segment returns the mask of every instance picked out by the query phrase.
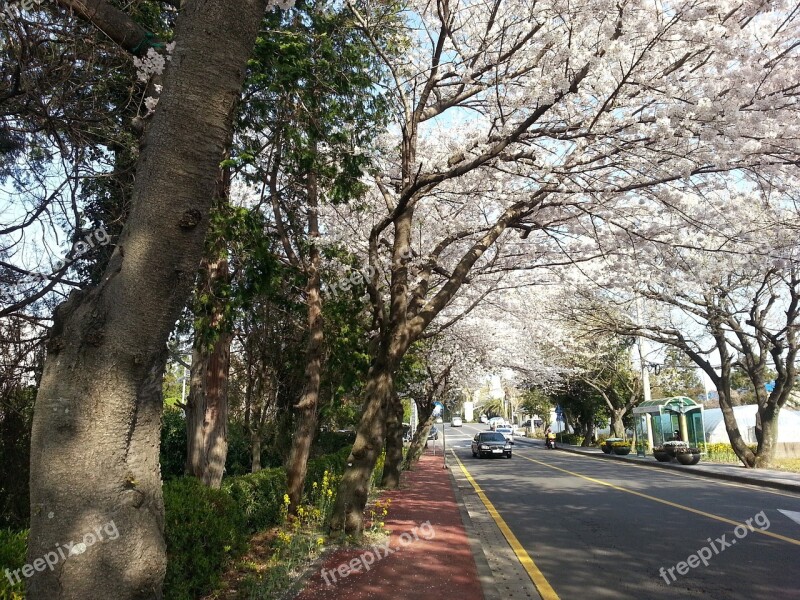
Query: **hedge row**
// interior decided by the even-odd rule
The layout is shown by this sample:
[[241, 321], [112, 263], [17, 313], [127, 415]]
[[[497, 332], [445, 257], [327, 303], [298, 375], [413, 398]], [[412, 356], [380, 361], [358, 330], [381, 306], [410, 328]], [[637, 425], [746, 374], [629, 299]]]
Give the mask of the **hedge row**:
[[[191, 600], [214, 589], [226, 565], [245, 551], [250, 534], [277, 524], [281, 521], [284, 494], [288, 493], [285, 468], [270, 468], [257, 473], [227, 478], [219, 490], [208, 489], [193, 478], [185, 478], [165, 483], [164, 494], [166, 516], [167, 570], [164, 588], [165, 600]], [[343, 472], [351, 448], [346, 447], [333, 454], [321, 456], [308, 462], [306, 482], [321, 481], [325, 471], [337, 475]]]
[[557, 443], [572, 445], [581, 445], [584, 439], [584, 437], [578, 434], [572, 433], [561, 432], [557, 434]]

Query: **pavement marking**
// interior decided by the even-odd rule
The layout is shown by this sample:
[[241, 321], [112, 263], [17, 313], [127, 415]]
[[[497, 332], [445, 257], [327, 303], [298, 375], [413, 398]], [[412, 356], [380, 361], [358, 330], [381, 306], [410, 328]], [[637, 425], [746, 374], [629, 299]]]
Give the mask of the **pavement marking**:
[[510, 529], [488, 498], [460, 460], [454, 451], [451, 451], [466, 478], [473, 487], [504, 536], [541, 596], [542, 600], [560, 600], [559, 597]]
[[776, 509], [781, 513], [796, 523], [800, 524], [800, 512], [780, 509]]
[[[680, 472], [680, 471], [669, 469], [663, 469], [664, 472], [668, 472], [672, 475], [685, 478], [707, 482], [712, 482], [718, 485], [748, 489], [756, 488], [762, 492], [797, 499], [800, 495], [796, 492], [781, 491], [776, 489], [759, 486], [758, 482], [749, 483], [728, 481], [700, 475]], [[588, 453], [578, 453], [571, 451], [567, 451], [563, 455], [575, 458], [586, 457], [599, 460], [605, 460], [601, 456]], [[614, 461], [618, 464], [641, 468], [655, 468], [644, 463], [628, 461]], [[526, 449], [532, 447], [527, 445]]]
[[[518, 457], [551, 469], [559, 471], [607, 487], [672, 507], [735, 526], [743, 525], [743, 523], [739, 522], [680, 504], [671, 502], [660, 498], [618, 486], [611, 483], [574, 472], [527, 457], [517, 454]], [[800, 546], [800, 540], [777, 534], [767, 530], [755, 529], [751, 529], [751, 531], [770, 537], [796, 545]]]

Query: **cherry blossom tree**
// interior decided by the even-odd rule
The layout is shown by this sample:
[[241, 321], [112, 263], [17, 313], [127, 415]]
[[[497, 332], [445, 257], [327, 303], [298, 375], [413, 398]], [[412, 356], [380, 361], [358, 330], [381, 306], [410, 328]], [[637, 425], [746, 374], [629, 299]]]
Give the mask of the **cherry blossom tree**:
[[[765, 195], [762, 189], [739, 184], [739, 190], [730, 190], [718, 198], [704, 198], [704, 203], [683, 201], [682, 210], [661, 214], [661, 224], [639, 232], [641, 236], [624, 251], [622, 247], [593, 279], [602, 291], [591, 293], [596, 302], [584, 307], [586, 317], [603, 327], [628, 335], [639, 335], [683, 351], [709, 378], [717, 389], [726, 429], [736, 454], [747, 467], [767, 467], [774, 458], [779, 412], [788, 400], [796, 375], [798, 312], [800, 304], [800, 279], [798, 275], [798, 248], [795, 235], [798, 212], [782, 193]], [[735, 368], [748, 375], [757, 403], [756, 450], [752, 452], [739, 431], [732, 409], [734, 402], [731, 386]], [[633, 317], [636, 297], [647, 300], [646, 316]], [[668, 231], [680, 226], [685, 242], [679, 245]], [[771, 368], [777, 373], [774, 388], [768, 392], [765, 385]], [[708, 213], [725, 215], [725, 219], [708, 220]]]
[[[798, 14], [789, 2], [758, 5], [729, 2], [591, 3], [500, 1], [480, 3], [439, 0], [435, 3], [411, 2], [405, 7], [407, 52], [397, 60], [387, 58], [387, 87], [394, 100], [396, 118], [387, 138], [382, 170], [372, 176], [374, 218], [368, 239], [370, 277], [368, 285], [377, 335], [362, 421], [339, 491], [332, 528], [359, 532], [372, 468], [383, 444], [385, 408], [391, 395], [393, 374], [406, 351], [466, 285], [475, 285], [483, 271], [541, 267], [546, 253], [558, 248], [563, 259], [574, 261], [596, 245], [579, 239], [614, 220], [634, 219], [641, 197], [664, 203], [681, 190], [711, 190], [732, 171], [780, 169], [796, 160], [797, 130], [795, 84], [784, 75], [795, 71]], [[380, 24], [380, 19], [363, 17], [360, 22], [368, 38]]]
[[[201, 1], [185, 3], [177, 20], [174, 51], [164, 74], [163, 91], [144, 137], [144, 148], [137, 164], [130, 214], [98, 287], [73, 293], [56, 311], [34, 413], [31, 450], [31, 525], [28, 554], [31, 563], [66, 540], [82, 540], [113, 519], [122, 541], [88, 544], [79, 560], [60, 561], [53, 570], [37, 571], [28, 583], [29, 598], [42, 599], [113, 597], [123, 599], [160, 597], [165, 568], [164, 513], [158, 457], [162, 382], [168, 337], [188, 297], [201, 256], [217, 169], [229, 139], [233, 108], [241, 90], [245, 67], [267, 4], [260, 0], [240, 0], [225, 3]], [[225, 32], [225, 44], [208, 32]], [[88, 19], [105, 14], [99, 10], [87, 14]]]

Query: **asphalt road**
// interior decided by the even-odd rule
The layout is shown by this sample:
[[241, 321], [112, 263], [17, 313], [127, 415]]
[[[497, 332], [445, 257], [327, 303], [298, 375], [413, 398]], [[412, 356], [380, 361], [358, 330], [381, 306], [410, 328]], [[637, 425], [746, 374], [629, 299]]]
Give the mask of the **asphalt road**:
[[800, 495], [758, 488], [548, 450], [540, 444], [518, 439], [512, 459], [473, 459], [468, 443], [477, 431], [486, 431], [486, 426], [446, 427], [447, 443], [474, 478], [561, 599], [586, 598], [630, 598], [660, 600], [682, 598], [768, 600], [800, 599], [800, 524], [778, 511], [782, 509], [800, 514]]

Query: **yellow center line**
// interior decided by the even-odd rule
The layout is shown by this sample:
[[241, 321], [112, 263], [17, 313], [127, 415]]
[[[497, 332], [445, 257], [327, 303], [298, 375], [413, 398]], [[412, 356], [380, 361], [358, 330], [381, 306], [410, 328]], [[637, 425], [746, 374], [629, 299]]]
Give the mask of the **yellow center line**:
[[[611, 483], [574, 472], [537, 460], [518, 454], [517, 452], [516, 456], [548, 468], [558, 471], [604, 486], [675, 508], [699, 515], [711, 519], [735, 526], [746, 525], [742, 523], [703, 511], [646, 494], [618, 486]], [[800, 545], [800, 540], [788, 537], [765, 530], [752, 527], [751, 531], [770, 537], [796, 545]]]
[[492, 517], [504, 536], [541, 596], [542, 600], [560, 600], [558, 596], [549, 583], [520, 543], [478, 484], [472, 477], [454, 451], [450, 450], [458, 463], [463, 473], [472, 486]]
[[[743, 483], [717, 479], [713, 479], [694, 474], [680, 472], [676, 470], [669, 470], [669, 475], [697, 481], [701, 481], [712, 484], [738, 488], [748, 490], [755, 488], [760, 492], [797, 499], [800, 497], [797, 493], [781, 491], [776, 489], [761, 487], [756, 482], [750, 483]], [[571, 452], [561, 453], [561, 457], [568, 457], [572, 459], [589, 458], [597, 460], [606, 460], [600, 456]], [[654, 468], [645, 464], [639, 464], [629, 461], [615, 461], [617, 465], [622, 465], [633, 468]], [[665, 475], [668, 469], [663, 469]]]

